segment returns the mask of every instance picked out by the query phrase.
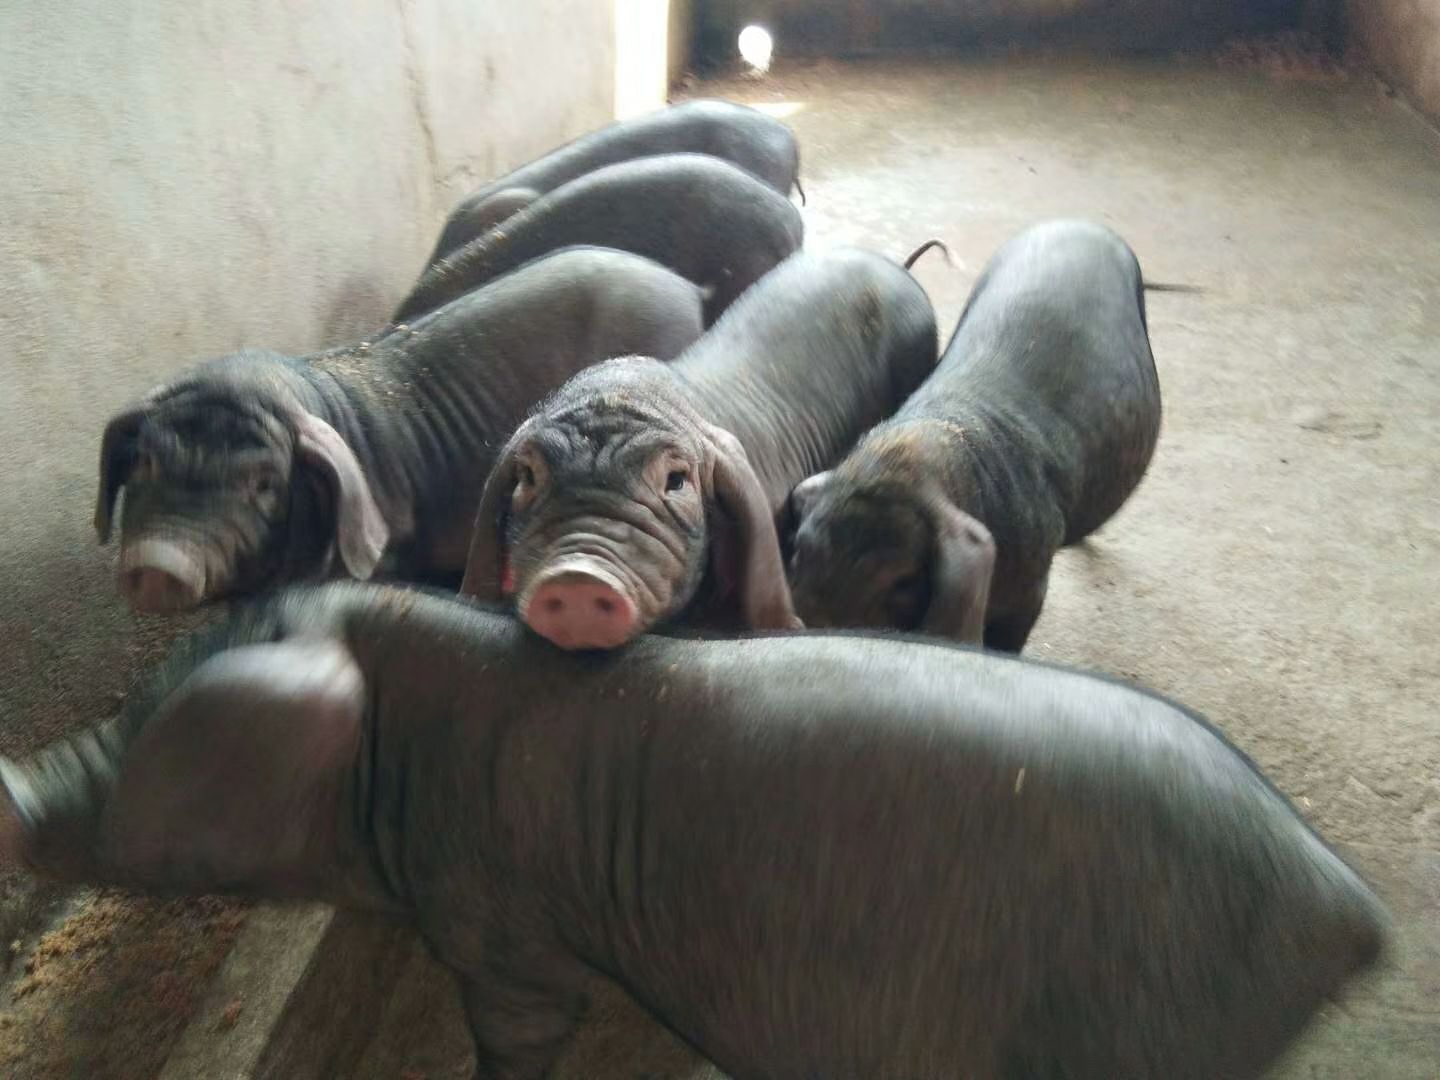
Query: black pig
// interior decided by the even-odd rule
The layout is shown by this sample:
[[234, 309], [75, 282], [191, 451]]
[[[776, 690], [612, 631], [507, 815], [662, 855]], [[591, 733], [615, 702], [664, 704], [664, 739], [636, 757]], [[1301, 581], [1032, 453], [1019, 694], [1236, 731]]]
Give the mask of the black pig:
[[591, 971], [607, 976], [736, 1080], [819, 1077], [1162, 1077], [1180, 1080], [1257, 1078], [1331, 996], [1378, 959], [1389, 933], [1381, 904], [1242, 754], [1182, 707], [1113, 681], [960, 647], [830, 632], [709, 641], [649, 637], [602, 656], [568, 654], [529, 637], [512, 619], [448, 598], [347, 582], [281, 594], [185, 647], [117, 721], [51, 746], [23, 765], [0, 760], [0, 863], [19, 860], [52, 877], [161, 890], [307, 897], [408, 916], [460, 981], [482, 1080], [544, 1078], [582, 1017]]
[[335, 569], [365, 580], [388, 552], [393, 573], [421, 580], [458, 580], [484, 475], [499, 447], [533, 404], [586, 365], [640, 349], [671, 358], [701, 333], [701, 296], [697, 287], [651, 262], [623, 252], [575, 248], [536, 262], [370, 344], [324, 352], [305, 359], [255, 349], [202, 363], [160, 387], [110, 420], [103, 437], [95, 525], [102, 544], [110, 537], [113, 508], [122, 489], [119, 590], [138, 611], [167, 612]]
[[835, 470], [809, 478], [794, 490], [786, 531], [793, 530], [789, 571], [797, 612], [808, 626], [859, 626], [913, 629], [1020, 652], [1041, 610], [1056, 549], [1083, 540], [1118, 510], [1143, 477], [1157, 442], [1161, 417], [1160, 390], [1148, 338], [1140, 266], [1128, 246], [1108, 228], [1083, 222], [1060, 221], [1031, 228], [1002, 248], [982, 274], [935, 372], [888, 421], [874, 428]]

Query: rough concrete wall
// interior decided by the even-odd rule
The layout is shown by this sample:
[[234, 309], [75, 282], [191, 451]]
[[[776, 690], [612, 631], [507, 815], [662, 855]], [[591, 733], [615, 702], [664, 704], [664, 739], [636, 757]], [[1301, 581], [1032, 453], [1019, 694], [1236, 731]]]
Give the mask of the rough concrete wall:
[[628, 118], [652, 109], [657, 100], [664, 100], [668, 86], [668, 62], [667, 49], [670, 0], [615, 0], [615, 113], [618, 118]]
[[1000, 44], [1051, 41], [1141, 49], [1213, 44], [1235, 34], [1273, 30], [1293, 23], [1306, 0], [696, 0], [701, 22], [700, 53], [710, 63], [733, 58], [737, 31], [749, 21], [768, 26], [777, 38], [777, 54], [849, 53], [891, 48], [972, 47]]
[[[420, 268], [446, 210], [467, 188], [611, 118], [615, 97], [613, 0], [324, 0], [312, 3], [115, 4], [104, 0], [75, 0], [66, 4], [0, 4], [0, 207], [0, 706], [0, 753], [14, 754], [109, 711], [139, 662], [172, 634], [175, 623], [133, 620], [113, 594], [111, 552], [97, 547], [91, 525], [99, 435], [106, 416], [166, 374], [195, 359], [252, 343], [299, 351], [360, 337], [381, 324]], [[20, 892], [0, 881], [0, 932], [13, 927]]]
[[1421, 109], [1440, 120], [1440, 0], [1346, 0], [1346, 21], [1351, 40], [1362, 47], [1379, 70], [1406, 93]]
[[695, 10], [699, 0], [670, 0], [668, 28], [668, 81], [672, 87], [680, 81], [692, 65], [695, 28]]
[[683, 75], [689, 66], [693, 33], [692, 0], [615, 0], [616, 40], [615, 75], [615, 110], [617, 118], [627, 118], [652, 109], [656, 101], [665, 99], [671, 86]]

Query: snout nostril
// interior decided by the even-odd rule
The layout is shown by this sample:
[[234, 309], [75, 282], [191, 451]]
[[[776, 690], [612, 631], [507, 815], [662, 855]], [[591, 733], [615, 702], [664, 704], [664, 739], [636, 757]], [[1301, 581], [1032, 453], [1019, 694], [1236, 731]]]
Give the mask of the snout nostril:
[[595, 605], [598, 610], [604, 614], [609, 615], [613, 613], [615, 609], [615, 603], [610, 599], [606, 597], [598, 597], [595, 601]]
[[565, 602], [561, 597], [553, 595], [546, 599], [544, 606], [547, 612], [557, 614], [563, 611], [565, 607]]

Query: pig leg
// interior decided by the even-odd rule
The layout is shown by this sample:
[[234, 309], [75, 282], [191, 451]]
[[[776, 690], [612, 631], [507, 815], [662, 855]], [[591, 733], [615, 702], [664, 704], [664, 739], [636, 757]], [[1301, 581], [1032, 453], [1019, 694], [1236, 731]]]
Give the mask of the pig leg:
[[1003, 614], [986, 622], [984, 633], [985, 648], [1017, 654], [1022, 651], [1042, 610], [1048, 584], [1048, 573], [1035, 585], [1026, 591], [1017, 604], [1011, 607]]
[[550, 1073], [583, 1018], [588, 1002], [570, 979], [552, 984], [544, 972], [512, 970], [508, 964], [505, 970], [491, 967], [481, 972], [460, 974], [463, 1004], [474, 1041], [477, 1065], [474, 1080], [544, 1080]]

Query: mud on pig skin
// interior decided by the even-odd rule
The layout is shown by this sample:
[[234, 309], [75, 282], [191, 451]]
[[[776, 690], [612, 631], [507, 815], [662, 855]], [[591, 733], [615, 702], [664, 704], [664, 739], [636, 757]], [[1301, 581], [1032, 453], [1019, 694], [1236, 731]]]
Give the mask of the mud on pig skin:
[[889, 414], [934, 368], [937, 352], [934, 312], [923, 289], [901, 267], [878, 255], [853, 248], [823, 254], [797, 253], [757, 283], [710, 330], [670, 366], [643, 359], [616, 360], [582, 373], [546, 401], [519, 427], [500, 457], [481, 498], [462, 592], [491, 602], [511, 601], [531, 628], [562, 648], [612, 648], [676, 618], [707, 626], [783, 629], [797, 625], [785, 580], [774, 518], [797, 481], [838, 460], [864, 431]]
[[809, 478], [795, 489], [785, 529], [790, 540], [789, 575], [797, 610], [808, 625], [912, 628], [1018, 653], [1023, 648], [1042, 606], [1054, 552], [1091, 534], [1121, 507], [1144, 475], [1159, 437], [1161, 394], [1148, 337], [1141, 270], [1131, 249], [1111, 229], [1081, 221], [1053, 221], [1028, 229], [1002, 248], [982, 273], [935, 372], [891, 418], [871, 431], [835, 470]]
[[110, 535], [115, 504], [123, 489], [118, 589], [137, 611], [182, 611], [206, 600], [256, 591], [278, 582], [339, 572], [364, 580], [379, 570], [411, 579], [459, 581], [481, 485], [497, 450], [534, 403], [586, 365], [640, 349], [671, 358], [701, 334], [701, 294], [694, 285], [647, 260], [622, 252], [577, 247], [536, 261], [408, 326], [398, 327], [374, 341], [298, 359], [264, 350], [248, 350], [194, 366], [109, 420], [102, 441], [95, 525], [102, 544]]
[[646, 637], [615, 653], [577, 655], [550, 648], [505, 616], [456, 599], [352, 582], [285, 592], [186, 644], [119, 718], [17, 763], [0, 760], [0, 862], [19, 860], [47, 876], [155, 890], [309, 897], [408, 916], [460, 982], [484, 1080], [545, 1077], [581, 1018], [592, 971], [619, 981], [649, 1012], [738, 1080], [780, 1077], [1258, 1077], [1334, 994], [1383, 955], [1389, 927], [1381, 904], [1244, 756], [1183, 707], [1115, 681], [943, 643], [830, 632], [705, 641]]

